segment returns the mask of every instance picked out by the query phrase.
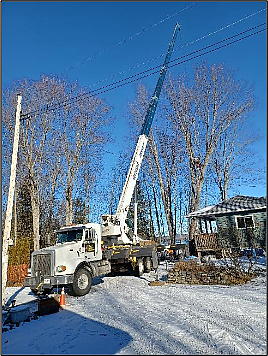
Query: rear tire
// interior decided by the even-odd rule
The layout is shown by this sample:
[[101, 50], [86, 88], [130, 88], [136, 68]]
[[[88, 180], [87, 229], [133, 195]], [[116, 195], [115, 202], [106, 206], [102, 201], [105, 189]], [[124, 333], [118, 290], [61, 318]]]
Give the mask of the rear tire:
[[147, 274], [148, 273], [151, 271], [152, 266], [152, 262], [150, 257], [145, 257], [144, 262], [144, 270]]
[[137, 262], [136, 270], [136, 274], [139, 278], [140, 277], [143, 275], [144, 271], [144, 265], [143, 258], [139, 258]]
[[77, 270], [74, 276], [74, 279], [72, 285], [72, 294], [76, 296], [83, 296], [87, 294], [90, 291], [92, 283], [92, 278], [91, 274], [87, 269], [83, 268], [82, 268], [78, 270]]

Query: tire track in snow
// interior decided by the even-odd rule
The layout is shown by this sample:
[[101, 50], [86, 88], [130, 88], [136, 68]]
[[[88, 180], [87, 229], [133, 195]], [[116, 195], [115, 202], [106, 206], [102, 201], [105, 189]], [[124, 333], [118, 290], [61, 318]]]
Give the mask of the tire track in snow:
[[[96, 292], [91, 295], [85, 296], [79, 307], [82, 313], [82, 306], [88, 310], [88, 303], [93, 304], [95, 309], [90, 312], [91, 317], [128, 332], [133, 338], [132, 343], [119, 353], [129, 352], [136, 354], [194, 354], [198, 353], [209, 354], [247, 354], [251, 352], [258, 354], [265, 354], [264, 339], [264, 321], [259, 309], [264, 306], [261, 300], [264, 296], [255, 295], [259, 300], [254, 302], [254, 290], [250, 291], [250, 286], [241, 288], [205, 286], [166, 285], [158, 287], [148, 287], [148, 276], [144, 279], [126, 276], [118, 277], [105, 277], [102, 284], [93, 287]], [[253, 313], [251, 317], [244, 316], [246, 309], [251, 309]], [[176, 300], [177, 304], [167, 306], [165, 301]], [[169, 313], [167, 317], [163, 310]], [[95, 307], [98, 302], [99, 306]]]

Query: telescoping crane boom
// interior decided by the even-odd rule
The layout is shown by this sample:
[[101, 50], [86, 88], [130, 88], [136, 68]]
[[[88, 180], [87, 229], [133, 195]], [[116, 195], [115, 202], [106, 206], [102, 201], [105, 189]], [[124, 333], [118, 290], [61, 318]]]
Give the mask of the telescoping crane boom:
[[115, 215], [102, 215], [102, 224], [93, 223], [77, 224], [60, 228], [56, 233], [56, 244], [33, 252], [31, 256], [31, 275], [25, 278], [24, 286], [29, 286], [33, 293], [46, 293], [56, 286], [68, 286], [74, 295], [79, 296], [87, 294], [91, 287], [91, 282], [93, 277], [124, 271], [133, 271], [136, 275], [140, 276], [145, 272], [156, 270], [158, 265], [156, 248], [153, 244], [149, 245], [143, 244], [136, 236], [132, 236], [126, 225], [126, 218], [147, 143], [150, 129], [165, 76], [179, 28], [177, 23], [174, 31], [160, 74], [154, 93], [151, 99], [131, 163]]
[[161, 68], [159, 77], [153, 94], [150, 101], [141, 132], [139, 136], [126, 179], [120, 198], [115, 215], [102, 215], [102, 237], [107, 239], [111, 243], [115, 242], [120, 243], [128, 243], [132, 244], [138, 242], [137, 237], [133, 235], [133, 241], [127, 236], [128, 228], [126, 224], [126, 219], [136, 183], [146, 147], [150, 130], [155, 113], [161, 91], [164, 81], [168, 66], [173, 50], [178, 31], [180, 28], [179, 24], [176, 24], [167, 52], [164, 62]]

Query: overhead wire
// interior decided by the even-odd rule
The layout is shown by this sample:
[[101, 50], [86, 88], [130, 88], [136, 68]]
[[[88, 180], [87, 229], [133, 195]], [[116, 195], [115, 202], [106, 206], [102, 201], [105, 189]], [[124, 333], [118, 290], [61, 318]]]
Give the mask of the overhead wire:
[[80, 61], [75, 65], [70, 66], [66, 71], [68, 71], [78, 67], [85, 64], [86, 62], [91, 61], [100, 55], [106, 52], [112, 48], [120, 46], [130, 41], [144, 33], [154, 27], [158, 26], [168, 20], [188, 9], [189, 9], [195, 6], [195, 3], [193, 3], [176, 12], [172, 14], [167, 16], [159, 21], [155, 23], [143, 28], [139, 31], [133, 34], [122, 40], [121, 40], [114, 44], [108, 47], [106, 47], [95, 53], [91, 56], [89, 56]]
[[[183, 48], [198, 42], [208, 37], [226, 29], [239, 23], [264, 11], [266, 11], [266, 8], [264, 8], [260, 10], [251, 14], [245, 16], [233, 22], [214, 31], [208, 33], [203, 36], [196, 39], [183, 44], [177, 47], [177, 51]], [[145, 60], [141, 63], [139, 63], [133, 66], [127, 67], [129, 68], [124, 71], [120, 71], [113, 74], [90, 85], [93, 86], [93, 87], [97, 85], [107, 81], [112, 80], [113, 77], [127, 73], [141, 66], [145, 65], [149, 63], [157, 60], [165, 56], [165, 52], [161, 54], [153, 57], [151, 57]], [[174, 16], [179, 13], [179, 12], [170, 16], [169, 18]], [[181, 12], [186, 9], [186, 8], [179, 11]], [[151, 25], [152, 28], [155, 25]]]
[[[35, 114], [45, 112], [51, 111], [55, 111], [59, 109], [64, 106], [71, 105], [81, 99], [87, 97], [92, 97], [131, 83], [155, 74], [159, 72], [159, 70], [151, 73], [147, 73], [154, 70], [163, 66], [164, 65], [159, 65], [138, 73], [137, 73], [127, 78], [125, 78], [97, 89], [63, 101], [52, 105], [47, 105], [41, 109], [30, 112], [31, 113], [21, 114], [21, 121], [32, 116]], [[180, 62], [171, 65], [169, 64], [189, 56], [212, 47], [226, 41], [257, 28], [266, 24], [267, 23], [263, 23], [241, 32], [237, 34], [224, 39], [202, 48], [185, 55], [172, 60], [168, 62], [168, 69], [175, 66], [189, 61], [222, 48], [226, 47], [232, 44], [242, 40], [266, 30], [266, 28], [260, 30], [242, 37], [218, 47], [184, 60]], [[149, 74], [142, 75], [146, 73]], [[136, 79], [130, 80], [132, 78]], [[135, 77], [140, 76], [137, 78]], [[109, 87], [114, 86], [111, 88]]]
[[[192, 41], [190, 41], [177, 47], [178, 51], [179, 50], [187, 46], [191, 45], [208, 37], [232, 26], [243, 21], [260, 13], [267, 10], [264, 7], [263, 9], [245, 16], [229, 24], [207, 34]], [[114, 77], [117, 77], [125, 73], [127, 73], [133, 70], [134, 69], [156, 60], [161, 58], [165, 56], [165, 53], [162, 53], [162, 54], [152, 57], [144, 61], [133, 66], [129, 66], [127, 70], [123, 71], [121, 71], [111, 74], [110, 76], [100, 80], [96, 81], [95, 83], [91, 84], [92, 87], [96, 87], [96, 85], [112, 80], [113, 80]], [[168, 16], [157, 23], [151, 25], [144, 29], [146, 30], [159, 24], [175, 16], [181, 12], [195, 5], [195, 3], [193, 3], [193, 4], [173, 14]], [[96, 89], [90, 90], [90, 92], [93, 92], [100, 89], [98, 88]], [[132, 36], [135, 36], [139, 33], [137, 33]], [[144, 32], [143, 31], [143, 30], [139, 32], [140, 33]], [[118, 81], [114, 82], [117, 83]], [[111, 85], [115, 83], [110, 84]]]
[[178, 47], [180, 48], [187, 47], [185, 46], [191, 45], [203, 39], [208, 38], [208, 37], [226, 29], [247, 19], [260, 13], [267, 10], [264, 8], [254, 13], [248, 15], [238, 20], [237, 20], [232, 23], [218, 29], [207, 34], [192, 41], [186, 43]]

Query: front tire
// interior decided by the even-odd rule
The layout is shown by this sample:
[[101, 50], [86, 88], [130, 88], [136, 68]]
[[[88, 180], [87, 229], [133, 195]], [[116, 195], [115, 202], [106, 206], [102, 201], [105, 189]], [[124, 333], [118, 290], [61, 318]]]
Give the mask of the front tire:
[[75, 296], [83, 296], [87, 294], [90, 291], [92, 283], [92, 278], [91, 274], [87, 269], [83, 268], [82, 268], [78, 270], [77, 270], [74, 276], [74, 279], [72, 285], [72, 291]]

